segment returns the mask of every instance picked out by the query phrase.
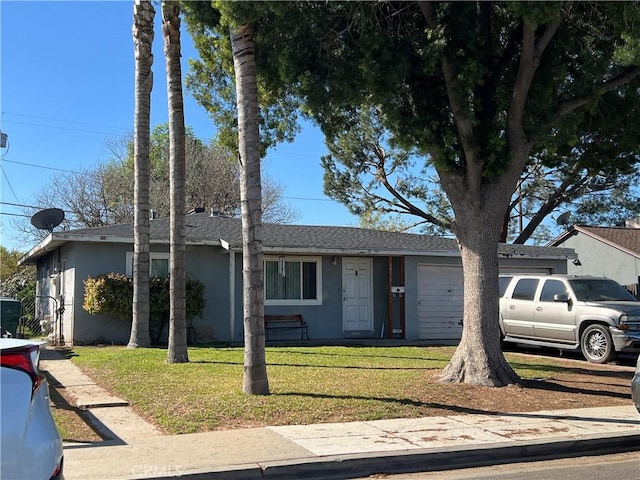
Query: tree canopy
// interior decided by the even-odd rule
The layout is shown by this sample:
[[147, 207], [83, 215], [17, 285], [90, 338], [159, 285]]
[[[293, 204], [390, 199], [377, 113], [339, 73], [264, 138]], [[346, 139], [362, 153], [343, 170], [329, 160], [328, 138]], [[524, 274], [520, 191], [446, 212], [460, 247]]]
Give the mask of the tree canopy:
[[[359, 112], [348, 129], [327, 140], [328, 154], [321, 159], [324, 170], [324, 190], [327, 195], [343, 203], [354, 214], [359, 216], [361, 225], [374, 228], [417, 231], [430, 234], [450, 234], [449, 226], [453, 216], [450, 204], [439, 185], [436, 173], [428, 158], [394, 146], [394, 140], [379, 119], [378, 109], [365, 109]], [[605, 226], [624, 225], [624, 221], [640, 215], [640, 158], [635, 152], [638, 146], [627, 133], [627, 139], [621, 139], [620, 145], [626, 145], [625, 150], [615, 155], [602, 150], [603, 141], [588, 147], [589, 155], [581, 156], [582, 148], [576, 148], [566, 153], [551, 154], [545, 151], [532, 157], [527, 164], [510, 202], [503, 229], [502, 242], [524, 243], [531, 240], [535, 243], [546, 243], [567, 226], [543, 221], [553, 214], [556, 219], [563, 212], [571, 213], [570, 222]], [[629, 130], [629, 121], [611, 136], [619, 136], [620, 131]], [[637, 115], [640, 108], [630, 112]]]
[[[227, 16], [253, 21], [255, 28], [256, 63], [262, 104], [270, 108], [295, 99], [303, 113], [315, 121], [330, 140], [350, 128], [361, 109], [377, 108], [384, 126], [397, 146], [426, 157], [433, 166], [453, 211], [449, 227], [458, 240], [464, 273], [464, 324], [461, 341], [449, 365], [443, 371], [442, 380], [499, 386], [520, 381], [500, 352], [498, 322], [498, 263], [497, 248], [512, 195], [529, 161], [538, 156], [574, 154], [589, 166], [589, 152], [608, 151], [610, 158], [622, 159], [628, 143], [612, 136], [607, 120], [626, 122], [636, 118], [640, 55], [640, 6], [626, 2], [226, 2], [216, 3]], [[195, 65], [194, 87], [219, 93], [229, 78], [210, 58], [220, 59], [215, 47], [219, 37], [210, 34], [221, 12], [203, 1], [186, 16], [203, 61]]]

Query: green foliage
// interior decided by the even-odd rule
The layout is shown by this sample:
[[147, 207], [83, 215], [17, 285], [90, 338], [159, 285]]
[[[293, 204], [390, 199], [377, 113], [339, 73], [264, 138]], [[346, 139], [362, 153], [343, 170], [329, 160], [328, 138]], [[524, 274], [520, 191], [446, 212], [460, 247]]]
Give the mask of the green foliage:
[[[154, 178], [168, 182], [169, 176], [169, 123], [164, 123], [155, 126], [152, 130], [150, 136], [149, 155], [151, 174]], [[112, 168], [126, 169], [129, 177], [133, 175], [134, 167], [134, 162], [133, 139], [128, 139], [126, 146], [127, 156], [121, 164], [113, 163], [108, 164]], [[186, 125], [185, 130], [185, 135], [186, 141], [190, 142], [195, 146], [205, 148], [203, 141], [196, 137], [192, 127]]]
[[[127, 321], [132, 321], [133, 297], [133, 283], [131, 278], [123, 274], [115, 273], [107, 273], [84, 281], [85, 291], [83, 309], [91, 314], [102, 314]], [[150, 281], [149, 296], [150, 315], [149, 320], [150, 336], [154, 344], [160, 343], [163, 332], [169, 321], [170, 309], [170, 281], [168, 277], [152, 277]], [[204, 285], [196, 280], [186, 280], [186, 319], [190, 320], [202, 314], [205, 306]]]
[[[380, 200], [380, 177], [362, 147], [347, 143], [346, 136], [366, 137], [368, 125], [362, 122], [361, 113], [376, 109], [383, 132], [393, 144], [421, 157], [405, 157], [395, 169], [395, 189], [418, 209], [426, 210], [440, 230], [453, 218], [446, 201], [438, 193], [431, 194], [429, 167], [435, 165], [440, 173], [467, 180], [470, 169], [480, 172], [482, 185], [491, 188], [514, 160], [506, 132], [524, 45], [524, 24], [534, 30], [533, 42], [542, 43], [544, 34], [552, 32], [548, 46], [534, 61], [539, 63], [532, 78], [521, 118], [532, 161], [525, 177], [541, 167], [550, 176], [543, 190], [532, 190], [530, 216], [534, 230], [542, 223], [535, 210], [550, 212], [564, 204], [579, 204], [581, 195], [609, 191], [594, 179], [605, 176], [613, 183], [623, 175], [632, 175], [640, 157], [635, 127], [640, 121], [640, 83], [636, 71], [640, 56], [640, 8], [633, 2], [492, 2], [446, 2], [435, 4], [430, 24], [418, 3], [368, 2], [215, 2], [213, 7], [198, 1], [187, 18], [203, 61], [194, 67], [190, 86], [198, 91], [211, 112], [221, 101], [233, 103], [233, 80], [227, 26], [251, 20], [255, 24], [257, 65], [262, 105], [276, 105], [270, 99], [297, 99], [305, 115], [312, 117], [325, 133], [331, 154], [322, 160], [325, 171], [325, 192], [359, 215], [372, 211], [394, 214], [403, 209], [395, 197], [385, 208]], [[224, 126], [236, 119], [233, 109], [213, 116]], [[443, 59], [451, 66], [456, 81], [446, 84], [442, 70]], [[601, 87], [613, 78], [622, 78], [630, 77], [608, 92]], [[470, 134], [459, 131], [460, 122], [469, 122]], [[581, 108], [561, 110], [572, 102], [580, 102]], [[405, 207], [405, 213], [417, 214], [418, 210]], [[586, 210], [592, 201], [584, 196]], [[292, 120], [282, 111], [281, 120]]]
[[18, 262], [23, 254], [16, 250], [9, 251], [6, 247], [0, 245], [0, 283], [4, 282], [4, 281], [12, 276], [19, 271]]
[[[170, 316], [170, 281], [168, 277], [152, 277], [150, 280], [149, 290], [150, 302], [150, 333], [151, 339], [154, 344], [160, 344], [165, 327], [169, 324]], [[196, 317], [201, 315], [205, 305], [204, 292], [204, 286], [201, 282], [194, 280], [186, 280], [186, 319], [191, 320]]]
[[[184, 18], [189, 32], [200, 55], [201, 60], [190, 60], [191, 71], [186, 78], [185, 85], [198, 102], [206, 109], [217, 124], [216, 142], [232, 151], [237, 151], [238, 140], [235, 83], [232, 54], [230, 42], [230, 30], [234, 25], [251, 22], [256, 18], [255, 5], [244, 2], [184, 2]], [[291, 95], [283, 88], [275, 88], [259, 83], [261, 152], [263, 157], [268, 149], [283, 141], [292, 141], [299, 129], [297, 122], [299, 111], [299, 103], [297, 98]]]
[[35, 266], [24, 266], [20, 267], [17, 267], [17, 270], [7, 278], [3, 278], [0, 284], [0, 295], [11, 298], [22, 300], [29, 297], [34, 297], [36, 294], [36, 270]]
[[[555, 33], [533, 79], [523, 119], [529, 135], [540, 138], [538, 148], [571, 143], [582, 136], [583, 113], [590, 110], [593, 118], [610, 109], [602, 96], [593, 95], [602, 82], [620, 74], [638, 57], [639, 9], [633, 2], [586, 3], [535, 2], [491, 3], [480, 9], [474, 2], [446, 2], [434, 5], [434, 25], [429, 25], [418, 3], [364, 2], [219, 2], [213, 25], [200, 1], [186, 16], [203, 61], [191, 76], [191, 88], [201, 87], [203, 93], [230, 87], [231, 75], [226, 30], [215, 30], [242, 19], [255, 22], [257, 63], [261, 91], [282, 99], [297, 98], [330, 139], [350, 127], [353, 112], [364, 105], [378, 105], [385, 116], [385, 125], [399, 144], [429, 155], [444, 171], [465, 173], [467, 168], [449, 97], [461, 103], [455, 118], [470, 121], [475, 129], [471, 141], [487, 184], [504, 170], [510, 162], [505, 129], [514, 90], [513, 83], [519, 68], [518, 55], [523, 43], [522, 24], [537, 27], [540, 34], [561, 18], [560, 28]], [[558, 106], [564, 101], [581, 97], [589, 98], [586, 108], [559, 121]], [[456, 72], [455, 91], [447, 92], [440, 66], [444, 56]], [[626, 113], [637, 108], [626, 104], [612, 124], [619, 126]], [[216, 98], [208, 98], [203, 104], [216, 103]]]
[[110, 273], [91, 278], [91, 277], [84, 281], [85, 292], [83, 305], [83, 309], [91, 314], [101, 314], [108, 315], [123, 320], [130, 320], [132, 316], [133, 286], [131, 278], [123, 274], [115, 273]]

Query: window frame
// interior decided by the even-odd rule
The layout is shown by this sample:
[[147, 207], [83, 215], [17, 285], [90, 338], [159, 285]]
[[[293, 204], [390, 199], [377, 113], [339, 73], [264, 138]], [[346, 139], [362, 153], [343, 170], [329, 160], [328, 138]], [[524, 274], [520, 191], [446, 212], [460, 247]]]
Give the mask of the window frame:
[[[560, 279], [555, 279], [551, 278], [545, 280], [540, 291], [540, 293], [538, 301], [544, 303], [552, 303], [555, 301], [554, 298], [555, 295], [567, 295], [570, 299], [569, 289], [565, 282]], [[551, 285], [561, 285], [564, 290], [562, 292], [558, 291], [552, 291], [551, 297], [545, 297], [547, 286], [552, 289]]]
[[[168, 272], [169, 271], [168, 277], [170, 274], [170, 253], [162, 252], [149, 252], [149, 261], [150, 267], [153, 260], [166, 260], [169, 264]], [[134, 252], [126, 252], [126, 275], [133, 278], [133, 266]]]
[[[518, 300], [530, 302], [536, 300], [536, 294], [540, 285], [540, 279], [536, 278], [519, 278], [511, 294], [511, 300]], [[528, 288], [531, 284], [534, 289]]]
[[[279, 261], [283, 258], [285, 262], [316, 263], [316, 299], [266, 299], [266, 288], [264, 294], [264, 306], [297, 306], [322, 305], [322, 298], [323, 294], [322, 285], [322, 257], [316, 256], [265, 255], [263, 261], [263, 270], [265, 275], [264, 282], [266, 287], [267, 281], [266, 274], [267, 270], [266, 265], [266, 261]], [[304, 295], [304, 284], [300, 285], [300, 294]], [[302, 283], [304, 281], [304, 272], [300, 279]]]

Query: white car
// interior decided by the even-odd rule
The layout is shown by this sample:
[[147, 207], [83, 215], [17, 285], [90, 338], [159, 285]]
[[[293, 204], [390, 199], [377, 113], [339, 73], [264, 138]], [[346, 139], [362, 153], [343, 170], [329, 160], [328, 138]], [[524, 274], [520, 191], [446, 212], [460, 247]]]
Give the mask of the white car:
[[38, 369], [40, 350], [45, 342], [8, 338], [0, 338], [0, 358], [1, 362], [0, 375], [1, 412], [0, 417], [0, 478], [9, 480], [63, 480], [63, 449], [62, 440], [54, 422], [50, 407], [49, 389], [45, 378]]

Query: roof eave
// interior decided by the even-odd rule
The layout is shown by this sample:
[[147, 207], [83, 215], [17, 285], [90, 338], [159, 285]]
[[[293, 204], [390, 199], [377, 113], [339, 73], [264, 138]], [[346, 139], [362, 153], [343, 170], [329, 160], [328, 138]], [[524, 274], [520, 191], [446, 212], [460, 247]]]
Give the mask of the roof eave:
[[18, 266], [33, 264], [36, 259], [44, 255], [48, 252], [56, 248], [65, 241], [59, 242], [54, 241], [54, 233], [51, 233], [41, 241], [18, 260]]
[[574, 226], [566, 232], [555, 239], [548, 244], [550, 245], [557, 242], [563, 241], [570, 236], [574, 234], [581, 233], [591, 238], [599, 241], [611, 247], [621, 251], [636, 258], [640, 258], [640, 252], [636, 252], [628, 249], [622, 246], [617, 243], [607, 239], [579, 226]]

